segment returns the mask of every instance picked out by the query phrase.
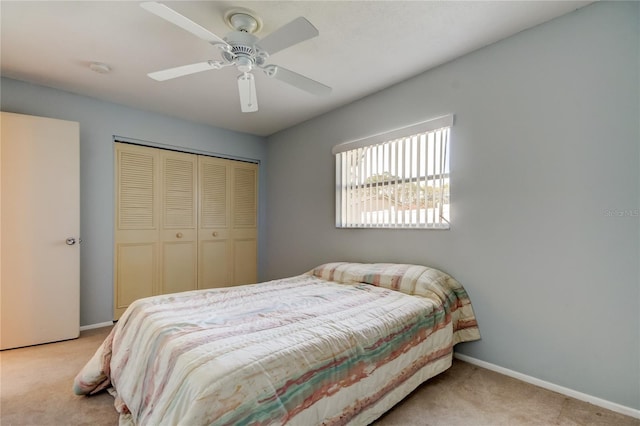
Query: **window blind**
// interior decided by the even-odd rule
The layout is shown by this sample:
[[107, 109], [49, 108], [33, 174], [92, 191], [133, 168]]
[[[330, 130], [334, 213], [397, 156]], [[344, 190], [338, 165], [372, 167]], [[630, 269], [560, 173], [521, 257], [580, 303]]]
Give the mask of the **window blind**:
[[453, 115], [448, 115], [380, 134], [338, 145], [331, 150], [336, 156], [336, 226], [348, 228], [404, 228], [445, 229], [449, 228], [449, 141]]

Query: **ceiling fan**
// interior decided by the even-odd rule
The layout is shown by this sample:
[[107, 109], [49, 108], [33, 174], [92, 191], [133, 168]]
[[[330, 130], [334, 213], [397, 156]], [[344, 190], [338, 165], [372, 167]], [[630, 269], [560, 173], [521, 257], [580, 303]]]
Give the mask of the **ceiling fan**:
[[314, 95], [328, 95], [332, 89], [321, 83], [277, 65], [266, 63], [269, 56], [289, 47], [317, 36], [319, 32], [309, 21], [302, 17], [296, 18], [260, 40], [253, 34], [260, 28], [261, 22], [248, 11], [243, 10], [227, 13], [226, 20], [233, 30], [223, 39], [163, 4], [151, 1], [141, 3], [142, 8], [174, 24], [221, 49], [222, 60], [210, 60], [149, 73], [149, 77], [158, 81], [163, 81], [208, 70], [217, 70], [234, 65], [241, 73], [237, 78], [242, 113], [258, 111], [254, 75], [250, 72], [258, 67], [269, 77], [277, 79]]

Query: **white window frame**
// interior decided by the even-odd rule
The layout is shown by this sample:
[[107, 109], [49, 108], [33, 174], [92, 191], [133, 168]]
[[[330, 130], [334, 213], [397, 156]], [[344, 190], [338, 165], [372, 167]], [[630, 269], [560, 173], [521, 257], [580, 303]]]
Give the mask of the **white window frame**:
[[[449, 157], [450, 145], [450, 133], [454, 118], [453, 113], [389, 131], [333, 146], [332, 152], [336, 157], [336, 228], [426, 229], [450, 229], [449, 195], [450, 185]], [[431, 195], [426, 187], [431, 186]]]

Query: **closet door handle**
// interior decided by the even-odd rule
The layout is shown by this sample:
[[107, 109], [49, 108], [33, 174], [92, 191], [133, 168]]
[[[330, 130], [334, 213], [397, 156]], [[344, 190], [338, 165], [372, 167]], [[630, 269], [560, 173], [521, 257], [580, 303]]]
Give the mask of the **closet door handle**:
[[215, 232], [215, 230], [212, 234], [213, 237], [217, 237], [218, 236], [218, 232]]
[[180, 232], [179, 231], [176, 235], [177, 238], [182, 238], [183, 236], [184, 235]]

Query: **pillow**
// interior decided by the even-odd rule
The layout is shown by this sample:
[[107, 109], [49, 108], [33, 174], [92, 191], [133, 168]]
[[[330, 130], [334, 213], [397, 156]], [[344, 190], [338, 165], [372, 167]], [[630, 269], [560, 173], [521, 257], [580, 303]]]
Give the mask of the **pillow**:
[[358, 276], [354, 275], [356, 265], [362, 265], [360, 264], [341, 262], [334, 262], [321, 265], [306, 273], [321, 278], [328, 281], [332, 281], [345, 284], [349, 284], [361, 282]]
[[402, 292], [414, 296], [422, 297], [433, 301], [438, 309], [445, 315], [452, 315], [453, 329], [455, 333], [455, 342], [466, 341], [468, 337], [479, 338], [479, 334], [475, 318], [468, 295], [462, 285], [449, 275], [437, 269], [418, 265], [382, 263], [370, 264], [339, 262], [334, 262], [321, 265], [306, 273], [326, 280], [346, 284], [352, 284], [363, 283]]
[[451, 276], [439, 270], [421, 265], [386, 263], [374, 263], [370, 264], [339, 262], [334, 262], [320, 265], [307, 273], [326, 280], [345, 284], [364, 283], [405, 293], [411, 295], [436, 298], [444, 302], [449, 299], [448, 295], [452, 289], [462, 287]]

